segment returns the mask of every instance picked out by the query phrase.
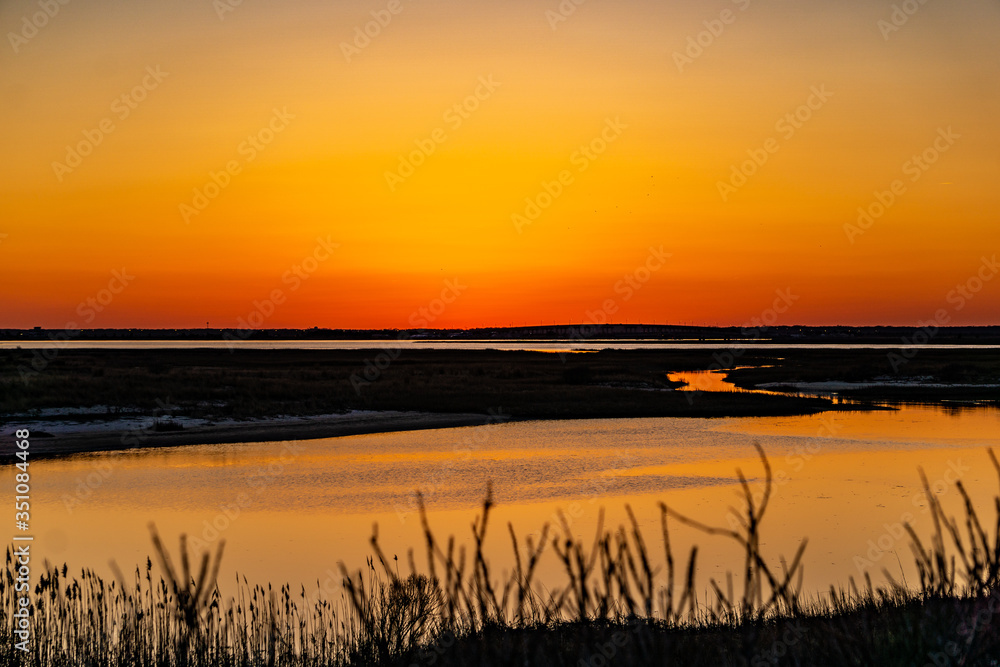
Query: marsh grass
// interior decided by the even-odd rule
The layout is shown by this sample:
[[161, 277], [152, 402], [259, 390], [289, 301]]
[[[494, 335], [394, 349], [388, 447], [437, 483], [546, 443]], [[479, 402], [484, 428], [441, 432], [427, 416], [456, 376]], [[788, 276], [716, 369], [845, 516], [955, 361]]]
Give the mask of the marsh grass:
[[708, 368], [713, 362], [712, 351], [606, 351], [583, 355], [560, 355], [537, 352], [518, 352], [408, 349], [378, 374], [374, 382], [360, 382], [379, 350], [63, 350], [44, 365], [44, 372], [28, 372], [36, 353], [30, 350], [0, 350], [0, 420], [8, 415], [30, 415], [36, 409], [106, 406], [108, 414], [160, 414], [164, 403], [171, 405], [173, 416], [216, 419], [249, 419], [287, 415], [320, 415], [357, 410], [392, 410], [483, 414], [488, 406], [501, 407], [514, 418], [529, 418], [613, 416], [806, 414], [831, 407], [829, 400], [757, 395], [706, 395], [693, 406], [684, 395], [673, 395], [667, 373]]
[[[934, 526], [928, 538], [906, 525], [920, 583], [911, 589], [885, 572], [888, 584], [875, 588], [869, 579], [804, 600], [801, 593], [804, 539], [789, 562], [761, 550], [761, 528], [772, 493], [771, 469], [759, 447], [765, 490], [757, 502], [742, 471], [737, 472], [746, 505], [734, 528], [710, 526], [660, 504], [660, 532], [665, 560], [657, 563], [630, 507], [627, 524], [608, 530], [602, 512], [592, 541], [575, 537], [566, 518], [542, 527], [539, 539], [519, 539], [512, 525], [507, 524], [515, 565], [504, 577], [492, 571], [484, 549], [493, 504], [491, 491], [473, 525], [470, 547], [436, 537], [420, 499], [424, 544], [408, 553], [403, 567], [383, 553], [376, 528], [371, 541], [373, 554], [364, 570], [351, 572], [342, 563], [343, 589], [339, 599], [328, 600], [318, 581], [315, 591], [254, 586], [237, 576], [235, 596], [224, 600], [216, 584], [224, 544], [201, 556], [194, 568], [183, 536], [180, 541], [179, 569], [154, 528], [151, 536], [161, 576], [154, 576], [152, 559], [128, 578], [113, 564], [114, 580], [107, 581], [88, 569], [69, 579], [67, 567], [46, 566], [33, 590], [30, 651], [24, 654], [5, 641], [0, 649], [0, 665], [124, 667], [423, 665], [542, 665], [546, 667], [661, 664], [704, 665], [1000, 665], [1000, 495], [994, 501], [995, 519], [985, 526], [961, 482], [955, 484], [965, 506], [962, 519], [948, 517], [920, 471]], [[670, 535], [674, 521], [738, 544], [743, 556], [739, 572], [700, 588], [696, 581], [698, 549], [675, 558]], [[0, 592], [4, 627], [12, 626], [16, 564], [9, 549]], [[538, 581], [538, 564], [551, 557], [562, 564], [562, 581]], [[991, 450], [988, 455], [1000, 479], [1000, 464]]]

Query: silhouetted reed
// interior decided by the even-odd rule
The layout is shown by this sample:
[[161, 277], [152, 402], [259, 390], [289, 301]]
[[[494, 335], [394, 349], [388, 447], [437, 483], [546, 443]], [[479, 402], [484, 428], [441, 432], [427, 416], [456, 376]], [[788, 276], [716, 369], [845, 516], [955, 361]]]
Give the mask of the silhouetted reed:
[[[912, 590], [885, 573], [889, 584], [875, 589], [868, 575], [860, 588], [852, 577], [846, 590], [831, 589], [828, 596], [801, 600], [803, 540], [790, 561], [769, 559], [761, 550], [761, 526], [773, 493], [771, 469], [763, 450], [757, 447], [764, 473], [762, 494], [757, 502], [743, 471], [737, 471], [745, 505], [733, 528], [710, 526], [661, 503], [659, 512], [665, 561], [655, 559], [631, 507], [626, 506], [627, 524], [608, 530], [601, 510], [592, 542], [575, 537], [565, 516], [523, 540], [507, 525], [515, 562], [510, 574], [500, 577], [492, 570], [484, 547], [493, 505], [490, 487], [468, 548], [451, 536], [442, 543], [432, 530], [422, 496], [418, 502], [425, 541], [419, 558], [410, 548], [402, 574], [398, 558], [384, 555], [376, 527], [371, 540], [373, 554], [364, 570], [352, 572], [340, 563], [344, 587], [338, 600], [329, 600], [318, 581], [316, 592], [256, 586], [237, 576], [235, 596], [224, 600], [216, 583], [224, 545], [220, 542], [214, 555], [203, 553], [194, 570], [184, 536], [180, 538], [179, 570], [153, 527], [151, 539], [162, 576], [154, 577], [152, 559], [127, 579], [113, 562], [114, 580], [106, 581], [89, 569], [69, 580], [67, 567], [46, 566], [33, 591], [30, 653], [17, 652], [9, 641], [0, 648], [0, 665], [124, 667], [280, 666], [526, 664], [560, 665], [641, 664], [670, 660], [692, 665], [837, 664], [940, 664], [938, 652], [954, 664], [986, 664], [1000, 653], [996, 610], [1000, 605], [1000, 496], [995, 500], [996, 520], [985, 528], [962, 482], [955, 485], [964, 503], [964, 520], [949, 519], [920, 471], [934, 526], [928, 541], [907, 525], [920, 583]], [[696, 583], [698, 548], [675, 560], [670, 529], [672, 521], [736, 542], [743, 554], [742, 570], [722, 583], [711, 578], [703, 590]], [[8, 548], [5, 575], [0, 583], [3, 621], [8, 628], [18, 599], [13, 589], [15, 564]], [[562, 564], [563, 580], [538, 581], [538, 565], [549, 553]], [[1000, 478], [1000, 464], [991, 450], [989, 456]]]

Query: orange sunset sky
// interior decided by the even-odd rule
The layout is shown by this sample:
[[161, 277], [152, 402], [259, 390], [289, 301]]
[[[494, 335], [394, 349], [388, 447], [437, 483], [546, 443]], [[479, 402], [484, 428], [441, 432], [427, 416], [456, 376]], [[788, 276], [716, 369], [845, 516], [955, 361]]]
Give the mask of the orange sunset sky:
[[[916, 324], [943, 309], [953, 324], [1000, 324], [1000, 282], [993, 259], [1000, 248], [1000, 2], [993, 0], [878, 2], [854, 0], [563, 0], [343, 0], [196, 0], [192, 2], [12, 0], [0, 4], [0, 121], [4, 159], [0, 163], [0, 327], [232, 327], [260, 306], [268, 311], [263, 327], [405, 327], [452, 282], [462, 287], [429, 326], [456, 327], [582, 322], [611, 299], [614, 321], [742, 325], [771, 306], [779, 289], [798, 296], [780, 324]], [[652, 262], [651, 248], [670, 257]]]

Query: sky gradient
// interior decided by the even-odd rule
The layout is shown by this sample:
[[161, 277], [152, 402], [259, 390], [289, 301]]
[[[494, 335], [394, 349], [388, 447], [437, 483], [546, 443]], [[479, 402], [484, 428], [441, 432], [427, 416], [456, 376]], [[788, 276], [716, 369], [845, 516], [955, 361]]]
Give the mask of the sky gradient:
[[1000, 245], [1000, 42], [1000, 2], [981, 0], [916, 3], [798, 0], [487, 2], [478, 0], [274, 1], [159, 3], [147, 0], [52, 3], [0, 2], [0, 116], [5, 158], [0, 164], [0, 327], [233, 327], [256, 311], [268, 327], [406, 327], [437, 298], [448, 302], [427, 326], [460, 327], [590, 322], [604, 310], [612, 321], [742, 325], [771, 308], [779, 291], [796, 295], [779, 324], [918, 324], [944, 311], [950, 324], [1000, 324], [1000, 282], [994, 260]]

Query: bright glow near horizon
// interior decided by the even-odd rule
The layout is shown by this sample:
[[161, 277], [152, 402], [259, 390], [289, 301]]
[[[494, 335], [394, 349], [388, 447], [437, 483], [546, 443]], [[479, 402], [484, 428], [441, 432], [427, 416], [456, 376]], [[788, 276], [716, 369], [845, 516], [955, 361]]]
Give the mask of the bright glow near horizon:
[[[756, 0], [586, 2], [557, 22], [558, 2], [245, 1], [67, 3], [43, 21], [39, 3], [18, 0], [0, 5], [0, 115], [6, 158], [0, 168], [0, 314], [0, 327], [143, 327], [234, 326], [256, 309], [268, 310], [263, 327], [403, 327], [444, 292], [452, 302], [428, 326], [463, 327], [586, 321], [611, 301], [613, 321], [741, 325], [770, 308], [780, 289], [798, 296], [779, 324], [915, 324], [943, 311], [952, 324], [1000, 324], [1000, 283], [997, 266], [1000, 159], [999, 4], [985, 0], [922, 4], [911, 17], [893, 12], [893, 2]], [[111, 286], [115, 296], [98, 311], [78, 308]], [[366, 26], [376, 37], [356, 39]], [[859, 223], [859, 206], [873, 215]]]

